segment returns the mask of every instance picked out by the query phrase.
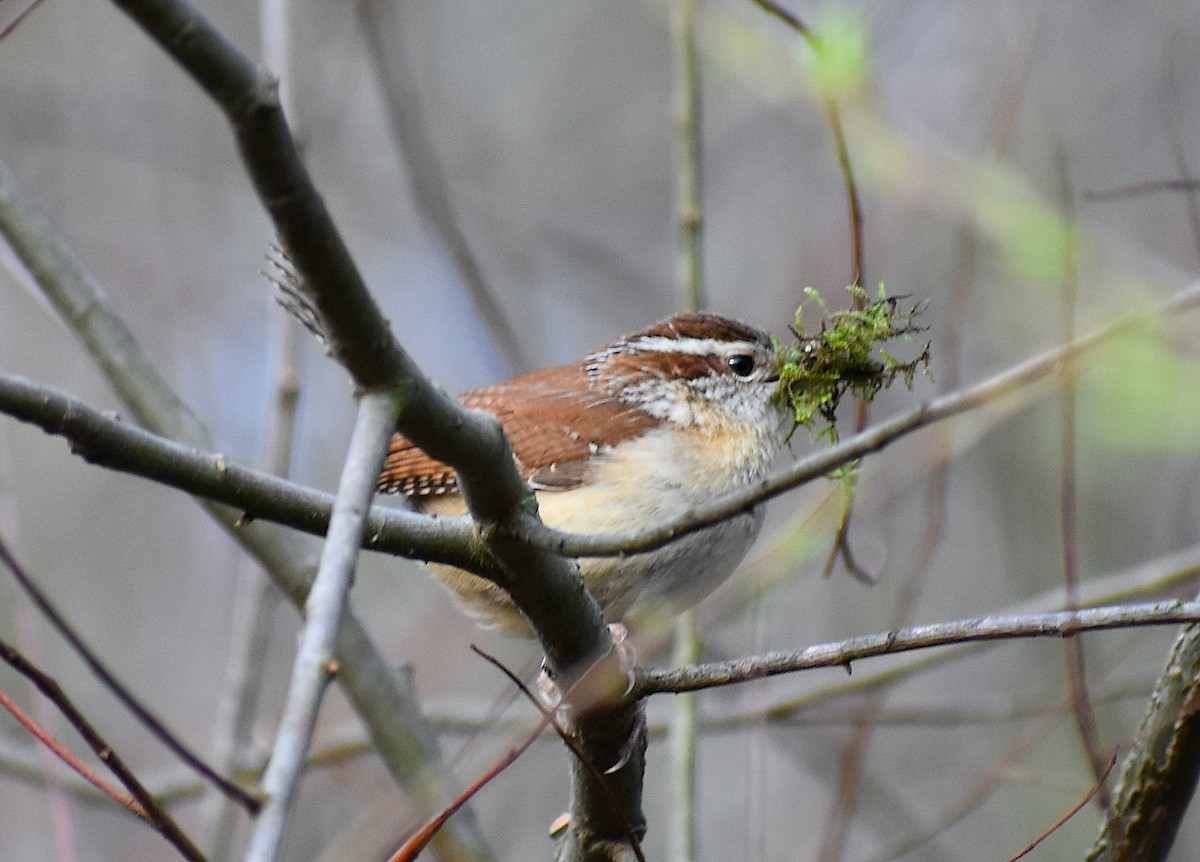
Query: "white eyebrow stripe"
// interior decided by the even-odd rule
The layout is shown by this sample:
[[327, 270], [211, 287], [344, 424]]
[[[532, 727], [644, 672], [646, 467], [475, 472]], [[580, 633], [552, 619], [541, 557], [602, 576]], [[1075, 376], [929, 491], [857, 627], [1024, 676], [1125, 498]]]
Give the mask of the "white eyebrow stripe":
[[747, 341], [729, 341], [706, 338], [681, 337], [671, 338], [660, 336], [651, 336], [632, 340], [626, 343], [628, 348], [636, 352], [682, 353], [692, 355], [720, 355], [740, 350], [750, 353], [761, 353], [764, 349], [761, 344]]

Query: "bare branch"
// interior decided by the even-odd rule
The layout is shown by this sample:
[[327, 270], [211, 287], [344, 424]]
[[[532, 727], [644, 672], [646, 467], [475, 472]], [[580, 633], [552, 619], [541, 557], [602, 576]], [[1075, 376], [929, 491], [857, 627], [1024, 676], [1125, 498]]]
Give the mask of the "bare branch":
[[4, 541], [0, 537], [0, 559], [46, 618], [75, 651], [95, 675], [113, 694], [156, 738], [184, 762], [229, 797], [235, 800], [253, 814], [260, 808], [260, 801], [241, 787], [226, 779], [210, 767], [168, 728], [165, 723], [140, 702], [115, 676], [75, 630], [15, 558]]
[[798, 652], [784, 653], [776, 652], [754, 657], [666, 670], [642, 670], [633, 687], [632, 695], [639, 698], [658, 693], [677, 693], [739, 683], [781, 674], [822, 667], [849, 667], [853, 662], [867, 658], [941, 646], [1021, 638], [1050, 637], [1072, 637], [1082, 632], [1139, 626], [1179, 624], [1200, 621], [1200, 601], [1171, 601], [1088, 609], [1055, 613], [1012, 616], [993, 616], [900, 629], [890, 632], [853, 638], [840, 642], [811, 646]]
[[53, 702], [68, 719], [101, 760], [105, 762], [140, 805], [149, 823], [186, 858], [195, 862], [204, 862], [205, 857], [169, 814], [162, 808], [133, 772], [117, 754], [61, 689], [57, 682], [27, 661], [19, 652], [6, 643], [0, 641], [0, 658], [35, 684], [40, 692]]
[[1100, 836], [1087, 858], [1088, 862], [1155, 862], [1166, 859], [1191, 801], [1200, 772], [1200, 626], [1193, 625], [1185, 627], [1179, 634], [1154, 689], [1133, 746], [1124, 760], [1114, 797], [1112, 813], [1116, 828], [1102, 827]]
[[388, 394], [367, 394], [361, 399], [357, 421], [349, 447], [317, 575], [305, 601], [305, 625], [294, 663], [287, 699], [262, 785], [269, 800], [258, 816], [246, 858], [258, 862], [269, 862], [279, 857], [286, 820], [311, 741], [323, 693], [336, 672], [335, 645], [365, 526], [365, 517], [395, 423], [397, 405]]
[[[0, 374], [0, 411], [38, 426], [47, 432], [65, 437], [76, 454], [93, 464], [146, 478], [234, 508], [230, 521], [238, 538], [252, 532], [248, 528], [258, 520], [271, 520], [321, 537], [328, 529], [333, 496], [230, 461], [218, 453], [204, 452], [159, 436], [95, 410], [53, 388], [12, 375]], [[487, 571], [485, 559], [468, 519], [433, 519], [402, 510], [375, 506], [371, 511], [364, 546], [431, 561], [444, 562], [474, 571]], [[281, 582], [281, 586], [300, 603], [309, 588], [306, 579]]]

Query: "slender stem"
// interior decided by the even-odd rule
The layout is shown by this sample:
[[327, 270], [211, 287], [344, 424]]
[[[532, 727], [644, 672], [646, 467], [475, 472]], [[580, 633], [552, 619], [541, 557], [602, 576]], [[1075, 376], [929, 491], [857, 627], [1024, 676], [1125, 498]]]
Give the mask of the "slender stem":
[[225, 794], [251, 812], [256, 812], [260, 805], [259, 800], [242, 788], [220, 775], [182, 741], [122, 683], [84, 640], [42, 589], [37, 585], [12, 554], [4, 542], [0, 539], [0, 559], [43, 615], [76, 652], [101, 683], [165, 746], [184, 762]]
[[666, 692], [677, 693], [744, 682], [781, 674], [821, 667], [849, 667], [852, 662], [867, 658], [941, 646], [1021, 638], [1048, 637], [1073, 637], [1083, 632], [1151, 625], [1165, 625], [1200, 622], [1200, 601], [1167, 601], [1041, 614], [984, 617], [908, 628], [831, 643], [811, 646], [798, 652], [779, 652], [725, 662], [716, 662], [666, 670], [644, 670], [637, 677], [632, 694], [637, 697]]
[[305, 603], [305, 625], [295, 660], [286, 703], [262, 786], [269, 799], [257, 819], [246, 856], [247, 862], [272, 862], [279, 857], [285, 826], [316, 723], [317, 713], [326, 687], [336, 672], [335, 645], [365, 526], [365, 516], [395, 423], [398, 407], [390, 393], [367, 394], [362, 397], [318, 571]]
[[[229, 775], [236, 773], [243, 764], [244, 751], [248, 750], [257, 714], [266, 664], [263, 660], [269, 646], [275, 609], [282, 598], [275, 584], [248, 561], [240, 561], [236, 567], [238, 599], [234, 607], [224, 685], [213, 723], [211, 754]], [[300, 327], [286, 310], [276, 306], [271, 316], [272, 352], [275, 385], [263, 458], [264, 469], [277, 476], [288, 477], [291, 465], [299, 392]], [[261, 0], [259, 7], [263, 63], [278, 76], [280, 105], [286, 117], [296, 117], [291, 59], [292, 55], [291, 0]], [[233, 857], [238, 813], [229, 802], [214, 796], [207, 800], [203, 813], [213, 862], [222, 862]]]
[[703, 276], [703, 234], [704, 220], [702, 174], [702, 101], [699, 54], [696, 42], [696, 0], [674, 0], [672, 8], [672, 33], [675, 62], [675, 123], [676, 207], [679, 234], [678, 255], [678, 280], [689, 308], [697, 312], [706, 306], [705, 286]]
[[[685, 693], [676, 698], [672, 705], [669, 728], [671, 747], [673, 800], [668, 858], [675, 862], [689, 862], [697, 858], [696, 806], [698, 722], [698, 701], [695, 693]], [[672, 665], [677, 666], [693, 664], [699, 659], [701, 642], [696, 612], [689, 610], [677, 618], [674, 629], [675, 646], [672, 655]]]
[[[673, 0], [671, 11], [672, 52], [674, 57], [676, 208], [678, 227], [677, 276], [680, 293], [691, 311], [702, 311], [706, 304], [703, 263], [704, 218], [703, 197], [702, 96], [699, 53], [696, 40], [697, 0]], [[671, 784], [674, 796], [669, 822], [668, 853], [672, 862], [693, 862], [697, 853], [697, 744], [698, 701], [696, 695], [688, 694], [674, 700], [670, 720]], [[674, 627], [674, 664], [689, 664], [699, 660], [701, 640], [695, 610], [688, 610], [676, 619]]]
[[187, 859], [197, 862], [205, 862], [205, 857], [169, 814], [162, 807], [137, 777], [68, 697], [55, 680], [31, 664], [17, 651], [6, 643], [0, 641], [0, 658], [33, 682], [40, 692], [52, 701], [67, 718], [103, 762], [109, 767], [140, 805], [150, 823]]

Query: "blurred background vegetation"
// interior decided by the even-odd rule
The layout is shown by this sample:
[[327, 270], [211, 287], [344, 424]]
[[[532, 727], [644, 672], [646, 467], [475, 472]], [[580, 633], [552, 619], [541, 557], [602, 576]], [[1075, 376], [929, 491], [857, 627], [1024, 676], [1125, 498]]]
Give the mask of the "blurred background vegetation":
[[[1138, 4], [1067, 2], [797, 4], [792, 11], [827, 35], [831, 57], [819, 62], [796, 34], [750, 2], [711, 1], [698, 9], [703, 108], [704, 265], [709, 306], [784, 336], [808, 285], [840, 308], [853, 273], [846, 194], [823, 101], [837, 99], [865, 206], [865, 284], [925, 300], [935, 379], [880, 394], [871, 415], [889, 416], [954, 385], [981, 379], [1065, 338], [1072, 282], [1079, 330], [1192, 283], [1200, 256], [1200, 5], [1177, 0]], [[487, 384], [528, 366], [559, 363], [687, 305], [677, 286], [671, 13], [666, 3], [292, 3], [292, 118], [315, 178], [401, 342], [451, 392]], [[897, 607], [918, 623], [1061, 604], [1063, 462], [1076, 464], [1078, 569], [1083, 583], [1173, 574], [1200, 560], [1195, 323], [1129, 338], [1080, 365], [1075, 449], [1062, 446], [1063, 391], [1050, 385], [902, 441], [863, 463], [850, 542], [876, 584], [823, 571], [837, 518], [838, 484], [815, 484], [772, 503], [768, 527], [743, 571], [698, 610], [707, 659], [836, 640], [897, 625]], [[0, 42], [0, 154], [49, 214], [230, 459], [260, 460], [274, 385], [271, 289], [261, 274], [272, 235], [219, 113], [144, 35], [107, 2], [48, 0]], [[903, 678], [882, 700], [835, 690], [904, 660], [802, 674], [703, 694], [699, 765], [700, 859], [766, 859], [945, 860], [1008, 858], [1078, 800], [1094, 782], [1068, 703], [1063, 646], [1054, 641], [995, 645]], [[88, 466], [39, 430], [0, 421], [0, 516], [5, 537], [91, 643], [183, 737], [207, 749], [225, 683], [234, 615], [261, 576], [195, 505], [176, 492]], [[410, 670], [432, 714], [448, 719], [445, 747], [464, 784], [520, 736], [506, 719], [530, 717], [500, 677], [466, 648], [475, 641], [519, 667], [534, 667], [535, 648], [478, 630], [415, 563], [366, 556], [351, 599], [388, 660]], [[21, 776], [39, 761], [24, 730], [0, 715], [0, 859], [169, 859], [167, 845], [119, 811], [69, 792], [60, 817], [40, 780]], [[369, 858], [367, 829], [400, 833], [415, 815], [370, 755], [337, 757], [305, 779], [287, 858]], [[0, 577], [0, 632], [48, 668], [155, 790], [184, 786], [191, 778], [118, 707], [5, 578]], [[88, 356], [17, 270], [0, 271], [0, 369], [63, 388], [98, 408], [122, 411]], [[545, 826], [565, 805], [565, 755], [554, 741], [538, 745], [474, 803], [499, 859], [546, 858]], [[1107, 751], [1129, 743], [1174, 632], [1144, 629], [1083, 637], [1100, 742]], [[306, 339], [293, 477], [322, 489], [334, 487], [354, 408], [346, 375]], [[449, 208], [520, 348], [499, 344], [414, 188]], [[278, 605], [264, 654], [257, 756], [269, 742], [294, 649], [297, 614]], [[650, 858], [662, 858], [670, 798], [665, 746], [652, 742], [647, 779]], [[245, 50], [259, 57], [260, 27], [255, 4], [208, 0], [201, 8]], [[1029, 858], [1082, 859], [1100, 823], [1094, 806], [1072, 820]], [[323, 710], [317, 749], [363, 736], [337, 691]], [[432, 162], [401, 147], [386, 83], [428, 146]], [[865, 702], [880, 723], [849, 772], [845, 752]], [[184, 825], [203, 833], [205, 805], [194, 795], [177, 804]], [[1172, 859], [1197, 858], [1200, 829], [1186, 822]], [[848, 774], [858, 775], [857, 805], [836, 802]], [[0, 669], [0, 685], [31, 703], [25, 683]], [[640, 642], [642, 662], [665, 664], [670, 653]], [[67, 739], [72, 731], [48, 709], [47, 725]], [[1189, 596], [1196, 586], [1183, 578], [1166, 590]]]

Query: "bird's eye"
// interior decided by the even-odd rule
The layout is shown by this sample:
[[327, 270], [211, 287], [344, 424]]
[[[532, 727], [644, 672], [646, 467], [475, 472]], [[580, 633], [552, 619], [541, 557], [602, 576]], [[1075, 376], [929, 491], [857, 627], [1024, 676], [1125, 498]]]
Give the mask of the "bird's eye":
[[726, 362], [727, 366], [734, 375], [744, 378], [751, 376], [756, 369], [757, 365], [753, 356], [746, 354], [733, 354], [727, 358]]

